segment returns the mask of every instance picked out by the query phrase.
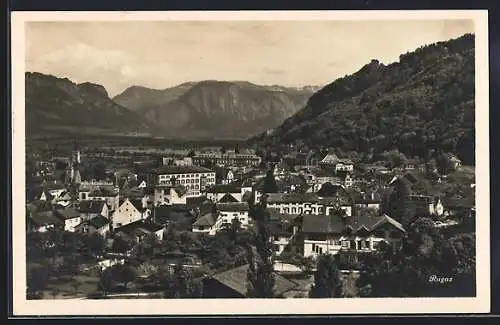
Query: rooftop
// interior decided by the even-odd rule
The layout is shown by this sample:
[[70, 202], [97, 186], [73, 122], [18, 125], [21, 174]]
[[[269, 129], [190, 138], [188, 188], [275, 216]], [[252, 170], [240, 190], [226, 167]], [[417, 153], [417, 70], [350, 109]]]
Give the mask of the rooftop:
[[[249, 265], [248, 264], [241, 266], [217, 273], [212, 276], [212, 278], [242, 295], [245, 296], [247, 295], [247, 276]], [[275, 273], [274, 275], [275, 281], [274, 292], [276, 296], [278, 296], [297, 287], [297, 283], [287, 279], [280, 275]]]
[[219, 211], [229, 212], [236, 211], [247, 211], [249, 210], [249, 206], [247, 202], [240, 202], [236, 203], [217, 203], [216, 206]]
[[154, 172], [158, 174], [181, 174], [200, 173], [211, 173], [215, 172], [207, 168], [196, 166], [163, 166], [158, 168], [154, 169]]
[[215, 218], [213, 214], [209, 212], [199, 217], [193, 224], [193, 226], [211, 226], [215, 224]]
[[230, 184], [216, 184], [208, 189], [207, 192], [210, 193], [241, 193], [242, 186], [238, 185]]
[[79, 202], [78, 210], [83, 213], [97, 213], [101, 212], [103, 208], [106, 203], [104, 201], [94, 200], [85, 200]]

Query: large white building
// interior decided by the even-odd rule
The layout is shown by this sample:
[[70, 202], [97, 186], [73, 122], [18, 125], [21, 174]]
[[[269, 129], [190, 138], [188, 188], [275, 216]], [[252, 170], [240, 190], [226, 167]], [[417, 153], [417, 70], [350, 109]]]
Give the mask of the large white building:
[[342, 250], [347, 250], [361, 252], [371, 252], [377, 250], [381, 242], [383, 242], [391, 244], [398, 241], [403, 237], [405, 230], [401, 224], [393, 219], [386, 215], [376, 215], [362, 214], [358, 216], [342, 217], [337, 214], [329, 215], [304, 215], [301, 230], [303, 237], [303, 255], [306, 257], [316, 257], [322, 254], [336, 254]]
[[308, 214], [319, 215], [323, 214], [328, 215], [333, 212], [338, 208], [342, 209], [348, 216], [352, 216], [352, 202], [348, 199], [341, 196], [324, 198], [319, 196], [315, 193], [292, 193], [288, 194], [278, 193], [269, 193], [267, 196], [267, 207], [278, 210], [280, 213], [291, 214]]
[[215, 185], [215, 178], [216, 180], [215, 172], [206, 168], [195, 166], [164, 166], [155, 170], [155, 174], [157, 175], [157, 185], [181, 185], [187, 189], [186, 197], [200, 196], [208, 187]]

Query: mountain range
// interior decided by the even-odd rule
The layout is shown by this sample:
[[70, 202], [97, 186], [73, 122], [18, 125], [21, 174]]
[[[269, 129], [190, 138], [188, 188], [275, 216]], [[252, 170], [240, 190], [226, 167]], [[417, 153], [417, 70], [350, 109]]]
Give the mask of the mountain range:
[[128, 135], [150, 135], [162, 137], [189, 138], [227, 138], [244, 139], [277, 126], [304, 106], [317, 87], [309, 86], [299, 88], [276, 86], [262, 86], [243, 81], [208, 81], [190, 82], [166, 89], [152, 89], [140, 86], [133, 86], [111, 99], [103, 86], [91, 83], [77, 84], [68, 79], [29, 71], [25, 76], [26, 94], [26, 118], [27, 134], [80, 133]]
[[473, 164], [475, 159], [475, 75], [474, 34], [467, 34], [458, 38], [423, 46], [412, 52], [401, 54], [398, 62], [386, 65], [375, 59], [368, 63], [355, 73], [333, 81], [311, 96], [304, 108], [284, 121], [282, 125], [249, 140], [255, 147], [274, 149], [292, 144], [306, 148], [333, 148], [345, 152], [353, 151], [375, 155], [388, 151], [397, 150], [408, 156], [427, 157], [431, 156], [436, 152], [449, 152], [457, 154], [465, 163]]

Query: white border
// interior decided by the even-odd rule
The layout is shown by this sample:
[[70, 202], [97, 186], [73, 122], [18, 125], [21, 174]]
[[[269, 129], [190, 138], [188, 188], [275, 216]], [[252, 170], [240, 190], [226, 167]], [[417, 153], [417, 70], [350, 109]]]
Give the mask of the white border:
[[[11, 18], [12, 70], [12, 168], [13, 182], [12, 186], [13, 202], [12, 234], [13, 270], [13, 313], [18, 316], [39, 315], [103, 315], [206, 315], [265, 314], [285, 315], [294, 314], [351, 314], [486, 313], [490, 311], [490, 296], [489, 169], [489, 139], [488, 20], [487, 10], [443, 10], [437, 11], [416, 10], [407, 11], [287, 11], [159, 12], [12, 12]], [[25, 175], [24, 72], [24, 50], [25, 44], [24, 23], [28, 21], [142, 21], [165, 20], [426, 20], [431, 19], [471, 19], [475, 20], [476, 53], [476, 149], [476, 153], [477, 257], [477, 298], [403, 298], [299, 299], [252, 299], [122, 300], [26, 300], [25, 221]]]

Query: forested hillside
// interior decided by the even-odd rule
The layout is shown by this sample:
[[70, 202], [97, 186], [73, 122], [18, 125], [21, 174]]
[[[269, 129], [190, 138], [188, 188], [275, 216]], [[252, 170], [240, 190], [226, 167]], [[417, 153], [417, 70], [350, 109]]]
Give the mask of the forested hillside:
[[413, 52], [400, 55], [400, 61], [386, 66], [375, 59], [355, 73], [336, 80], [314, 94], [303, 109], [288, 119], [270, 135], [265, 133], [248, 141], [254, 144], [270, 148], [290, 144], [299, 144], [308, 148], [327, 147], [335, 147], [345, 151], [354, 151], [377, 154], [386, 151], [397, 149], [408, 156], [429, 157], [438, 152], [454, 152], [467, 164], [474, 164], [475, 122], [475, 79], [474, 35], [467, 34], [459, 38], [422, 47]]

